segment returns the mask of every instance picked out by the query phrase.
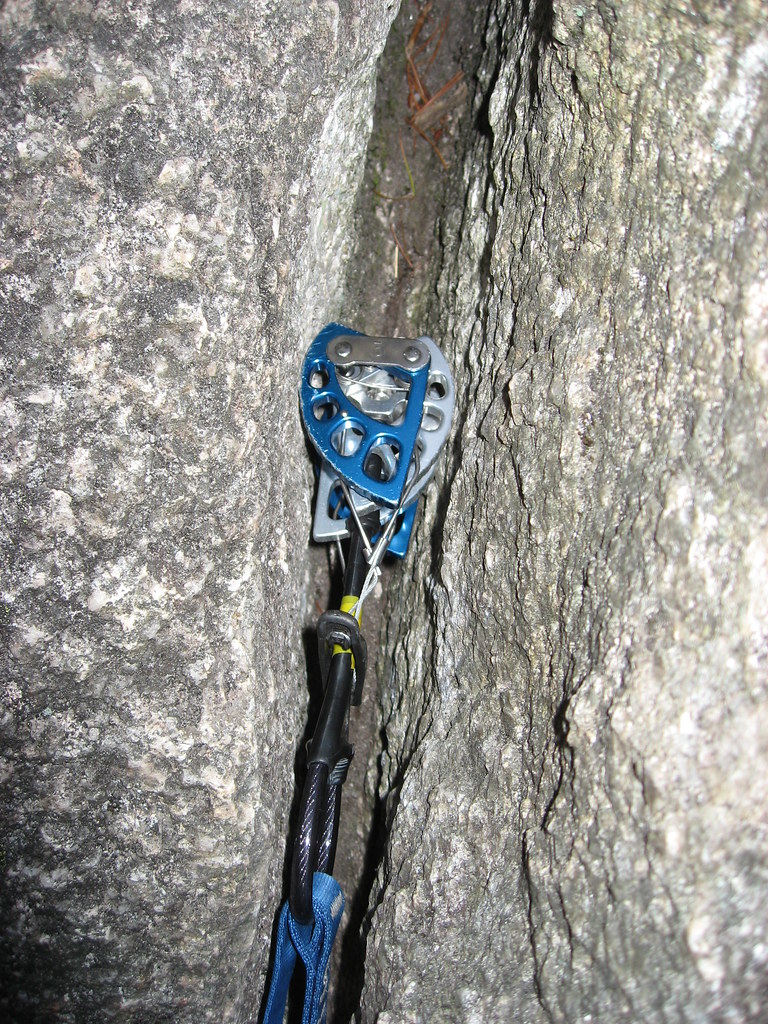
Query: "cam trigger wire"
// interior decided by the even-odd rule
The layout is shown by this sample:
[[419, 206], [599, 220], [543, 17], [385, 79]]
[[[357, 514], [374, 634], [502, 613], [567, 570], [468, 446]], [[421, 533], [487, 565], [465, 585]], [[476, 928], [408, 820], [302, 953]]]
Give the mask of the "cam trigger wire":
[[362, 541], [367, 557], [371, 556], [373, 552], [373, 548], [365, 530], [362, 525], [353, 499], [350, 493], [347, 483], [340, 477], [338, 481], [347, 503], [347, 507]]
[[[359, 621], [364, 601], [374, 590], [381, 576], [381, 571], [380, 567], [403, 508], [407, 503], [413, 487], [413, 481], [418, 479], [420, 463], [418, 448], [415, 448], [411, 460], [413, 468], [413, 475], [407, 480], [406, 485], [397, 507], [388, 520], [375, 546], [368, 556], [369, 571], [364, 582], [360, 595], [355, 603], [350, 609], [350, 613], [356, 616]], [[360, 531], [364, 533], [363, 528], [356, 517], [356, 525]], [[370, 545], [367, 536], [364, 540]]]
[[318, 489], [313, 522], [313, 538], [336, 545], [344, 578], [344, 594], [340, 608], [324, 611], [317, 623], [319, 661], [322, 668], [324, 696], [307, 755], [306, 771], [292, 851], [289, 892], [280, 913], [271, 978], [261, 1024], [282, 1024], [295, 965], [302, 960], [305, 987], [302, 1024], [325, 1024], [330, 957], [344, 906], [343, 892], [332, 876], [338, 837], [341, 792], [354, 752], [348, 736], [351, 705], [360, 705], [367, 668], [367, 646], [360, 629], [362, 606], [380, 579], [384, 556], [405, 557], [413, 528], [418, 499], [433, 475], [438, 457], [448, 437], [454, 408], [454, 391], [451, 370], [436, 344], [425, 335], [415, 340], [368, 337], [338, 324], [329, 324], [316, 336], [305, 355], [300, 386], [300, 408], [306, 432], [319, 457]]

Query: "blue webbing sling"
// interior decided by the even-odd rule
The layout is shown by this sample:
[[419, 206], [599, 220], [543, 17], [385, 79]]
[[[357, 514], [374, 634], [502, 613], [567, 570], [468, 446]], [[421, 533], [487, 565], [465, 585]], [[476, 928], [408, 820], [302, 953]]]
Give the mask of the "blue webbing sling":
[[289, 988], [298, 956], [304, 965], [306, 980], [302, 1024], [325, 1024], [330, 955], [344, 908], [344, 896], [338, 883], [329, 875], [317, 872], [313, 875], [312, 900], [315, 919], [314, 924], [301, 925], [292, 916], [288, 901], [282, 906], [277, 934], [275, 958], [270, 989], [262, 1024], [283, 1024]]

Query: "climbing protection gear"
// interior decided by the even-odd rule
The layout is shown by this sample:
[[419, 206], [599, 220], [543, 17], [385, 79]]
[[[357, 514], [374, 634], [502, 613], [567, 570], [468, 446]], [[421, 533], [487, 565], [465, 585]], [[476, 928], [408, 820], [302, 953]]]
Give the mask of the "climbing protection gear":
[[271, 984], [262, 1024], [282, 1024], [291, 979], [298, 956], [304, 964], [306, 982], [302, 1024], [324, 1024], [330, 955], [344, 905], [343, 892], [331, 876], [335, 858], [342, 787], [354, 752], [348, 736], [350, 706], [361, 704], [368, 649], [359, 627], [363, 603], [376, 585], [384, 555], [405, 556], [414, 524], [417, 500], [434, 473], [438, 456], [449, 434], [454, 405], [454, 388], [449, 366], [434, 342], [425, 335], [415, 340], [369, 337], [335, 323], [319, 332], [304, 358], [300, 389], [300, 406], [305, 429], [320, 458], [313, 532], [315, 540], [348, 544], [344, 568], [344, 596], [339, 610], [326, 610], [317, 623], [319, 658], [324, 684], [324, 698], [309, 750], [291, 866], [290, 895], [280, 914]]
[[[386, 510], [411, 505], [433, 476], [436, 461], [449, 433], [454, 402], [452, 378], [448, 364], [434, 342], [425, 336], [413, 341], [367, 337], [332, 323], [316, 337], [305, 356], [300, 391], [301, 410], [306, 430], [322, 461], [313, 528], [314, 540], [325, 541], [344, 537], [348, 515], [378, 510], [387, 518]], [[413, 516], [407, 535], [392, 553], [404, 557]], [[340, 496], [345, 499], [340, 510], [336, 511]]]
[[290, 985], [298, 954], [306, 972], [305, 995], [302, 1024], [321, 1024], [325, 1021], [329, 960], [344, 906], [344, 898], [339, 884], [330, 875], [317, 873], [314, 878], [313, 893], [314, 923], [302, 926], [293, 918], [288, 903], [284, 904], [280, 915], [276, 944], [272, 981], [264, 1016], [264, 1024], [282, 1024]]

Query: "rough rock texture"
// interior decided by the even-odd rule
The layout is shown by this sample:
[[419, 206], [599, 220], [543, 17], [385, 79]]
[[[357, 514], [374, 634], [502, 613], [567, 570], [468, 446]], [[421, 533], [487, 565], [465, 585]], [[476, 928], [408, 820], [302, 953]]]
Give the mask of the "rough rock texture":
[[9, 1021], [240, 1021], [257, 1009], [281, 879], [295, 748], [304, 726], [307, 696], [301, 629], [306, 610], [311, 479], [294, 395], [301, 355], [315, 330], [338, 311], [352, 212], [370, 126], [375, 66], [394, 14], [394, 0], [293, 4], [148, 0], [38, 4], [17, 0], [2, 7], [0, 218], [2, 502], [2, 760], [0, 1017]]
[[395, 669], [383, 679], [387, 744], [380, 787], [391, 831], [372, 898], [362, 1019], [380, 1024], [471, 1021], [735, 1022], [764, 1020], [768, 977], [768, 262], [768, 32], [761, 3], [670, 5], [633, 0], [629, 3], [493, 3], [486, 26], [474, 109], [477, 131], [463, 165], [463, 193], [440, 229], [444, 256], [430, 331], [453, 355], [460, 401], [455, 444], [421, 530], [410, 583], [395, 595], [389, 642]]
[[[380, 796], [389, 836], [370, 904], [363, 1021], [761, 1021], [768, 987], [768, 416], [768, 34], [759, 2], [674, 8], [652, 2], [493, 4], [476, 19], [480, 61], [468, 145], [438, 237], [441, 257], [429, 330], [452, 356], [460, 395], [455, 437], [411, 556], [391, 594]], [[283, 860], [294, 756], [307, 708], [301, 626], [309, 617], [309, 470], [295, 406], [299, 357], [318, 325], [343, 311], [344, 272], [372, 105], [373, 72], [394, 12], [386, 0], [307, 4], [166, 2], [38, 4], [18, 0], [2, 7], [0, 183], [2, 644], [0, 1016], [11, 1021], [248, 1021], [258, 1009]]]

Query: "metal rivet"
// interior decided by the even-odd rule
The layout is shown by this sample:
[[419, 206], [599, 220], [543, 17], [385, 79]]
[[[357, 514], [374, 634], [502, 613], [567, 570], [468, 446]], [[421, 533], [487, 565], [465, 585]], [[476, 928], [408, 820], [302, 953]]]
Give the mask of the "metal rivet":
[[409, 346], [404, 352], [404, 358], [409, 362], [416, 362], [420, 358], [421, 354], [420, 350], [413, 346]]
[[335, 347], [337, 356], [344, 358], [350, 355], [352, 350], [351, 345], [348, 341], [339, 341]]

